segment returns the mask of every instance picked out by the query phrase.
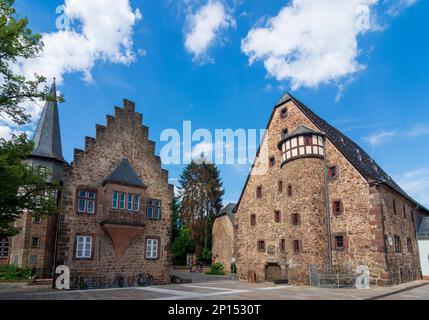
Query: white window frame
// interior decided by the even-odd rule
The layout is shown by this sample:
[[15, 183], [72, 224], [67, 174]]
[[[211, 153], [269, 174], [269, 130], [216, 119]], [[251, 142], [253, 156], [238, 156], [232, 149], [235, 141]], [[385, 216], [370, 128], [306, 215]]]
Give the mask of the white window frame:
[[133, 195], [133, 211], [138, 212], [140, 209], [140, 195], [135, 195], [137, 194]]
[[159, 241], [158, 239], [148, 238], [146, 241], [146, 258], [149, 259], [158, 259], [158, 255]]
[[119, 203], [119, 208], [123, 210], [125, 209], [126, 195], [126, 193], [124, 192], [120, 192]]
[[[92, 236], [83, 235], [81, 236], [77, 236], [76, 239], [76, 246], [75, 257], [79, 259], [91, 259], [92, 257], [92, 250], [93, 240]], [[79, 247], [81, 243], [82, 247]], [[80, 255], [79, 251], [81, 251]]]

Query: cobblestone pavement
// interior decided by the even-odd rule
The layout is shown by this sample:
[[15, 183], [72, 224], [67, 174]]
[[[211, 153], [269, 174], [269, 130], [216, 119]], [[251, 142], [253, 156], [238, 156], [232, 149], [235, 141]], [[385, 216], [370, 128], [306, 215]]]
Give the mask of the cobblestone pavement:
[[0, 284], [0, 300], [346, 300], [379, 299], [418, 299], [429, 300], [429, 281], [420, 281], [388, 288], [374, 287], [368, 290], [346, 289], [329, 289], [310, 287], [300, 287], [280, 285], [274, 285], [270, 283], [248, 283], [244, 281], [236, 281], [211, 278], [212, 281], [202, 282], [194, 282], [190, 284], [176, 284], [160, 286], [94, 290], [68, 291], [55, 291], [47, 286], [30, 287], [23, 284]]

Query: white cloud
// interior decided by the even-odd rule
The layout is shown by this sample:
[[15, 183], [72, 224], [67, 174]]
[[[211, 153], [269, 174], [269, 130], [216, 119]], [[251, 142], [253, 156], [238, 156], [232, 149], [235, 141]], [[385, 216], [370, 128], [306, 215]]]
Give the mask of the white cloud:
[[365, 67], [357, 61], [359, 54], [357, 36], [372, 29], [375, 25], [371, 11], [377, 0], [293, 0], [290, 4], [282, 8], [277, 16], [271, 18], [261, 27], [254, 27], [242, 41], [241, 49], [249, 58], [251, 64], [256, 61], [263, 61], [268, 74], [280, 81], [286, 80], [290, 81], [293, 89], [301, 87], [316, 87], [320, 84], [339, 81], [354, 74]]
[[408, 193], [414, 198], [418, 201], [427, 206], [429, 205], [429, 167], [424, 167], [411, 170], [394, 176], [395, 181]]
[[188, 14], [186, 20], [187, 29], [185, 37], [185, 49], [193, 55], [195, 61], [204, 62], [210, 61], [207, 55], [207, 51], [215, 42], [219, 38], [221, 31], [235, 25], [235, 21], [231, 15], [227, 11], [224, 5], [219, 1], [215, 1], [209, 0], [208, 3], [198, 9], [195, 14]]
[[368, 143], [372, 146], [374, 147], [380, 144], [389, 140], [396, 135], [396, 132], [394, 131], [381, 131], [383, 132], [379, 132], [371, 134], [365, 137], [363, 137], [363, 140]]
[[384, 2], [389, 6], [390, 6], [387, 11], [388, 14], [392, 16], [396, 16], [409, 7], [413, 6], [417, 1], [418, 0], [385, 0]]
[[211, 160], [212, 159], [213, 145], [214, 144], [206, 142], [202, 142], [198, 144], [194, 146], [194, 147], [192, 150], [192, 154], [191, 156], [193, 160], [197, 160], [201, 158], [202, 155], [204, 155], [204, 158]]
[[[14, 66], [16, 72], [31, 79], [35, 73], [43, 75], [49, 79], [56, 77], [58, 85], [62, 83], [64, 75], [68, 73], [83, 73], [85, 81], [92, 81], [92, 69], [98, 61], [104, 61], [126, 65], [135, 61], [136, 57], [133, 51], [133, 27], [142, 17], [140, 11], [131, 9], [129, 0], [93, 0], [89, 1], [71, 0], [65, 0], [64, 10], [74, 29], [63, 30], [42, 34], [42, 40], [45, 48], [39, 57], [23, 61]], [[40, 114], [42, 108], [38, 107], [32, 102], [27, 101], [23, 105], [34, 121]], [[17, 129], [14, 123], [5, 116], [4, 123], [11, 130]], [[1, 131], [6, 137], [8, 130], [2, 125]], [[139, 50], [140, 56], [145, 51]]]
[[93, 0], [89, 1], [71, 0], [65, 0], [65, 12], [71, 21], [79, 24], [79, 29], [62, 30], [55, 32], [42, 34], [44, 45], [44, 49], [40, 57], [25, 61], [19, 65], [21, 73], [28, 77], [32, 76], [35, 72], [48, 77], [56, 77], [58, 82], [62, 82], [64, 74], [74, 72], [83, 72], [86, 81], [92, 80], [91, 71], [97, 61], [108, 61], [113, 63], [128, 64], [136, 60], [132, 49], [133, 43], [132, 37], [134, 24], [142, 17], [138, 9], [134, 11], [130, 6], [129, 0]]

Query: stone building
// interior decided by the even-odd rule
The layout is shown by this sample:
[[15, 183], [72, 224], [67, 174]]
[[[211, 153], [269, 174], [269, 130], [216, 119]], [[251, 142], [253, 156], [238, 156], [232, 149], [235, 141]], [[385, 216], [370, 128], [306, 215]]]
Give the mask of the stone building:
[[234, 235], [237, 252], [237, 270], [240, 278], [254, 277], [256, 281], [287, 279], [292, 283], [309, 284], [309, 267], [319, 270], [333, 269], [354, 271], [357, 265], [369, 266], [372, 281], [381, 284], [392, 284], [421, 278], [420, 266], [417, 245], [415, 219], [429, 214], [428, 210], [420, 205], [402, 190], [375, 162], [363, 149], [314, 113], [309, 108], [289, 94], [285, 94], [275, 106], [270, 117], [265, 135], [236, 207]]
[[[38, 217], [27, 211], [24, 211], [21, 216], [15, 223], [15, 227], [20, 229], [20, 233], [9, 240], [9, 263], [22, 267], [35, 269], [36, 275], [43, 278], [51, 276], [53, 263], [57, 217], [53, 216]], [[55, 82], [50, 91], [50, 96], [55, 98], [45, 104], [33, 138], [35, 147], [32, 153], [28, 158], [27, 162], [31, 167], [36, 167], [49, 173], [47, 182], [50, 184], [61, 184], [63, 169], [65, 162], [62, 152], [61, 138]]]
[[221, 262], [226, 272], [229, 272], [235, 254], [234, 241], [234, 227], [235, 215], [233, 211], [236, 205], [235, 203], [231, 203], [226, 206], [216, 215], [215, 220], [213, 224], [212, 231], [212, 253], [216, 258], [216, 262]]
[[43, 111], [35, 136], [36, 148], [29, 160], [30, 164], [41, 167], [50, 172], [52, 182], [60, 182], [62, 186], [59, 202], [60, 214], [56, 217], [37, 219], [26, 213], [16, 222], [22, 226], [21, 234], [12, 238], [10, 262], [21, 266], [30, 266], [35, 262], [37, 267], [51, 271], [57, 265], [65, 265], [70, 267], [72, 287], [86, 280], [91, 281], [92, 285], [107, 285], [127, 281], [133, 285], [140, 274], [151, 275], [156, 283], [166, 283], [170, 281], [170, 266], [171, 210], [173, 198], [173, 186], [168, 184], [168, 171], [161, 169], [161, 158], [155, 155], [155, 143], [148, 138], [149, 128], [142, 124], [142, 114], [136, 112], [134, 103], [125, 99], [123, 107], [115, 107], [114, 116], [107, 115], [107, 126], [96, 125], [96, 138], [85, 137], [85, 150], [75, 149], [73, 162], [67, 165], [62, 156], [57, 103], [48, 101]]

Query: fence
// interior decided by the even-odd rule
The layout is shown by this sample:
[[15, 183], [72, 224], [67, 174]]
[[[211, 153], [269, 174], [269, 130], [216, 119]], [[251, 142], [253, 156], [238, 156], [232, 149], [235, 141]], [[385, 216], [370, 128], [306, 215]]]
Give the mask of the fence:
[[117, 274], [113, 279], [109, 279], [105, 277], [93, 277], [77, 275], [71, 277], [70, 281], [70, 285], [71, 289], [85, 290], [90, 289], [96, 289], [119, 288], [135, 287], [144, 286], [149, 286], [153, 284], [153, 277], [149, 274], [141, 274], [133, 276], [128, 276], [120, 274]]
[[344, 268], [325, 268], [318, 266], [311, 265], [313, 266], [309, 266], [309, 274], [310, 286], [322, 287], [327, 288], [351, 288], [355, 287], [356, 280], [357, 276], [353, 270]]

